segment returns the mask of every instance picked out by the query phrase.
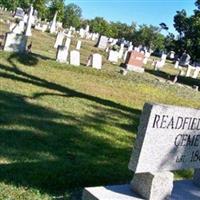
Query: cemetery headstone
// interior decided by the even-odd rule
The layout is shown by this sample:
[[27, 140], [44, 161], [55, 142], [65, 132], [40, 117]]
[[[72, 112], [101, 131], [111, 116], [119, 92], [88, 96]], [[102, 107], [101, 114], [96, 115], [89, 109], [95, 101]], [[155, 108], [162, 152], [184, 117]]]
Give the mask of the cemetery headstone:
[[104, 49], [104, 51], [107, 47], [108, 42], [108, 38], [105, 36], [100, 36], [98, 42], [97, 43], [97, 47], [101, 49]]
[[144, 72], [143, 63], [144, 58], [144, 54], [140, 52], [138, 52], [134, 50], [135, 51], [128, 52], [128, 55], [125, 63], [126, 65], [127, 70], [132, 71], [133, 71], [137, 72], [142, 73]]
[[56, 33], [56, 22], [57, 14], [57, 10], [54, 16], [53, 20], [50, 27], [50, 33]]
[[65, 46], [58, 46], [57, 51], [56, 57], [56, 61], [62, 63], [66, 63], [67, 62], [68, 52], [68, 48]]
[[88, 32], [89, 32], [89, 28], [90, 29], [89, 25], [87, 25], [85, 31]]
[[23, 9], [18, 7], [18, 9], [17, 7], [14, 15], [14, 18], [18, 18], [23, 19], [25, 13], [24, 13]]
[[76, 46], [77, 51], [78, 50], [80, 50], [81, 46], [81, 41], [79, 39]]
[[82, 27], [79, 32], [80, 37], [83, 38], [85, 37], [85, 31]]
[[4, 51], [17, 52], [22, 52], [26, 51], [27, 37], [23, 35], [12, 33], [7, 33], [6, 35], [4, 47]]
[[76, 66], [80, 66], [80, 52], [75, 50], [74, 50], [70, 52], [70, 64]]
[[120, 46], [119, 55], [119, 59], [122, 59], [124, 50], [124, 45], [123, 42]]
[[65, 34], [62, 32], [58, 32], [54, 46], [54, 48], [56, 48], [60, 45], [62, 45], [64, 37], [65, 37]]
[[143, 64], [147, 64], [148, 60], [149, 59], [151, 54], [149, 52], [145, 52], [143, 63]]
[[71, 39], [67, 37], [65, 44], [65, 47], [69, 50], [70, 45], [71, 43]]
[[31, 36], [32, 35], [31, 30], [32, 23], [32, 19], [33, 15], [32, 17], [33, 11], [33, 7], [31, 4], [28, 17], [27, 25], [25, 33], [26, 36]]
[[10, 27], [11, 32], [12, 32], [16, 34], [22, 34], [24, 32], [24, 28], [25, 26], [23, 21], [21, 19], [21, 22], [20, 20], [18, 24], [16, 24], [12, 23]]
[[102, 65], [102, 56], [101, 55], [96, 53], [97, 54], [93, 54], [92, 59], [92, 67], [96, 69], [101, 69]]
[[119, 53], [116, 51], [110, 50], [108, 60], [113, 63], [118, 63]]

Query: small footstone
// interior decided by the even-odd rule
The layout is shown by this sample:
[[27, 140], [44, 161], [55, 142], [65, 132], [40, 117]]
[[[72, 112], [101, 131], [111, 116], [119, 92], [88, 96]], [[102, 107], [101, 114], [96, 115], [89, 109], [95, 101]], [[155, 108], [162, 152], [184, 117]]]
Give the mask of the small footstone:
[[171, 195], [171, 194], [173, 187], [173, 173], [169, 172], [163, 172], [161, 173], [143, 173], [135, 174], [133, 180], [131, 181], [132, 189], [144, 198], [150, 200], [155, 200], [168, 199]]

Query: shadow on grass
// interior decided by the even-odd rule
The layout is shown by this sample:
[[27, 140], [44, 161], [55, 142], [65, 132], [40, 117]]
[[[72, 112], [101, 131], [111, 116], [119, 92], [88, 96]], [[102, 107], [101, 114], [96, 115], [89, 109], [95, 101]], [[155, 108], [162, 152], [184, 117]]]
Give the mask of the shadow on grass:
[[19, 53], [13, 53], [13, 55], [12, 53], [8, 59], [9, 62], [13, 64], [13, 60], [12, 62], [13, 59], [18, 61], [19, 62], [24, 65], [30, 66], [34, 66], [38, 64], [39, 59], [48, 60], [55, 60], [49, 57], [45, 56], [44, 56], [34, 53], [27, 53], [23, 54]]
[[[194, 79], [190, 77], [179, 76], [177, 82], [178, 83], [180, 83], [186, 85], [191, 86], [191, 87], [195, 85], [200, 86], [200, 79]], [[159, 77], [163, 78], [167, 80], [171, 80], [172, 81], [174, 79], [175, 75], [171, 75], [165, 72], [161, 71], [157, 71], [153, 70], [145, 69], [145, 72], [149, 73], [158, 77]]]
[[[65, 86], [59, 85], [26, 73], [17, 68], [12, 56], [8, 59], [12, 67], [0, 65], [0, 77], [29, 84], [33, 84], [39, 87], [53, 90], [61, 94], [47, 93], [37, 93], [31, 98], [16, 94], [3, 91], [0, 92], [0, 156], [5, 159], [10, 160], [10, 163], [0, 164], [0, 180], [6, 183], [38, 189], [51, 194], [62, 193], [67, 190], [87, 186], [104, 185], [125, 182], [130, 180], [131, 174], [127, 168], [127, 166], [130, 156], [132, 147], [127, 145], [115, 145], [113, 141], [126, 143], [134, 138], [133, 132], [136, 132], [139, 119], [140, 111], [112, 101], [73, 90]], [[31, 99], [33, 100], [45, 95], [58, 95], [66, 97], [80, 98], [87, 100], [94, 110], [81, 117], [78, 118], [71, 113], [62, 114], [56, 111], [31, 103]], [[109, 129], [105, 129], [105, 126], [115, 127], [120, 131], [127, 132], [128, 136], [120, 135]], [[122, 122], [118, 119], [127, 119], [128, 123]], [[134, 123], [129, 124], [130, 121]], [[94, 132], [89, 129], [95, 130]]]

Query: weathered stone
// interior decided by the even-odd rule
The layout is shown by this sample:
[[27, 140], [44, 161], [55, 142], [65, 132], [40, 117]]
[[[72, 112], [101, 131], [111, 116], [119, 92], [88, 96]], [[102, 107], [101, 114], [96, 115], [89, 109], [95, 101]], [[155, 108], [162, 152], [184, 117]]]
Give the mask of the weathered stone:
[[117, 54], [120, 54], [116, 51], [111, 50], [109, 53], [109, 55], [108, 59], [110, 62], [117, 63], [118, 61], [119, 55]]
[[77, 43], [76, 48], [78, 50], [80, 50], [81, 46], [81, 41], [80, 39]]
[[161, 200], [169, 198], [169, 197], [171, 194], [173, 187], [173, 173], [169, 172], [163, 172], [161, 173], [143, 173], [135, 174], [133, 179], [131, 183], [132, 187], [133, 190], [139, 194], [144, 198], [150, 200]]
[[105, 50], [107, 46], [108, 42], [108, 38], [105, 36], [100, 36], [97, 46], [98, 48], [103, 49]]
[[80, 52], [75, 50], [74, 50], [70, 52], [70, 64], [76, 66], [80, 66]]
[[28, 37], [23, 35], [12, 33], [7, 33], [6, 36], [4, 47], [4, 51], [17, 52], [22, 52], [26, 51], [27, 38]]
[[58, 32], [56, 39], [56, 41], [54, 45], [54, 48], [56, 48], [60, 45], [62, 45], [64, 37], [65, 37], [65, 34], [62, 32]]
[[[131, 189], [130, 185], [126, 184], [127, 185], [119, 185], [100, 187], [95, 187], [85, 188], [83, 192], [82, 200], [144, 200], [144, 198], [140, 197], [137, 193], [132, 190]], [[174, 181], [173, 185], [174, 185], [172, 193], [168, 200], [198, 200], [200, 199], [200, 195], [199, 188], [194, 185], [191, 180], [181, 180], [177, 181]]]
[[57, 50], [56, 61], [62, 63], [66, 63], [67, 62], [68, 52], [68, 48], [65, 46], [58, 46]]
[[102, 65], [102, 56], [99, 54], [93, 54], [92, 59], [92, 67], [97, 69], [101, 69]]
[[56, 22], [57, 14], [57, 10], [54, 16], [53, 20], [50, 27], [50, 33], [56, 33]]
[[200, 153], [199, 149], [200, 145], [200, 134], [198, 133], [200, 129], [200, 110], [189, 108], [174, 106], [151, 104], [145, 104], [142, 115], [140, 120], [140, 124], [138, 129], [138, 133], [135, 146], [129, 164], [129, 168], [136, 173], [155, 172], [168, 171], [181, 169], [196, 168], [200, 168]]
[[142, 73], [144, 72], [144, 68], [141, 66], [143, 66], [144, 54], [140, 52], [138, 52], [134, 50], [135, 51], [128, 52], [127, 58], [125, 62], [127, 70], [132, 71], [133, 71], [137, 72]]
[[32, 23], [32, 19], [33, 15], [32, 17], [33, 11], [33, 7], [31, 4], [28, 17], [27, 25], [25, 33], [26, 36], [31, 36], [32, 35], [31, 30]]

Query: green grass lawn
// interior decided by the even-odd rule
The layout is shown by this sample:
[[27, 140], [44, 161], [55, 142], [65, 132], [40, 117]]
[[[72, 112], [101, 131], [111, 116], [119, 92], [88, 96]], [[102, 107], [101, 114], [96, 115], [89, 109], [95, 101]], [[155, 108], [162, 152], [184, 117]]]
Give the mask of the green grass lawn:
[[[98, 71], [84, 65], [91, 52], [103, 52], [94, 47], [94, 42], [83, 40], [81, 51], [81, 67], [75, 67], [65, 64], [60, 64], [55, 61], [56, 51], [53, 47], [55, 36], [33, 30], [33, 35], [30, 39], [33, 43], [33, 53], [29, 55], [22, 55], [0, 51], [0, 173], [0, 199], [18, 200], [31, 199], [80, 199], [83, 187], [112, 184], [128, 183], [132, 179], [132, 174], [127, 167], [136, 135], [141, 111], [145, 102], [163, 103], [189, 107], [200, 108], [200, 94], [187, 86], [200, 85], [200, 81], [182, 77], [179, 81], [182, 85], [172, 85], [162, 80], [170, 79], [177, 72], [170, 63], [161, 72], [154, 72], [150, 64], [146, 65], [146, 72], [142, 74], [131, 72], [126, 76], [122, 76], [118, 65], [109, 64], [105, 56], [102, 70]], [[175, 172], [177, 178], [190, 177], [192, 172], [188, 171]], [[1, 34], [8, 30], [8, 26], [1, 23]], [[73, 38], [71, 49], [76, 45], [77, 38]]]

